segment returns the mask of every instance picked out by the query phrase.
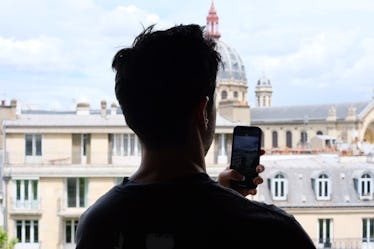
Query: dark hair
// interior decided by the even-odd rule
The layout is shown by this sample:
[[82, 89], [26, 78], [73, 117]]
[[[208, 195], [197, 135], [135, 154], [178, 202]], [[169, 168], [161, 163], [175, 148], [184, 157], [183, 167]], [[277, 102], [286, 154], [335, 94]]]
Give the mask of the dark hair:
[[115, 85], [115, 92], [128, 126], [136, 133], [145, 146], [155, 149], [185, 143], [188, 136], [194, 108], [204, 97], [208, 95], [210, 108], [213, 102], [218, 66], [221, 60], [219, 54], [215, 49], [216, 43], [211, 39], [205, 36], [200, 25], [179, 25], [163, 31], [153, 31], [153, 26], [146, 28], [135, 40], [131, 48], [125, 48], [118, 51], [113, 60], [112, 67], [116, 72]]

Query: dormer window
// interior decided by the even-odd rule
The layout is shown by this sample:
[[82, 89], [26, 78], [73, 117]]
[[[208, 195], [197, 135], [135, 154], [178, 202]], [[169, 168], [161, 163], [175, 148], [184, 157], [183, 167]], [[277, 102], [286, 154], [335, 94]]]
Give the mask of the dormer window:
[[316, 190], [316, 194], [317, 200], [328, 200], [330, 199], [331, 189], [329, 177], [325, 174], [321, 174], [316, 180], [316, 184], [315, 188]]
[[273, 200], [285, 200], [287, 199], [288, 191], [288, 184], [287, 180], [284, 176], [283, 174], [279, 173], [275, 175], [273, 179], [271, 179], [271, 191]]
[[330, 200], [331, 198], [331, 181], [327, 173], [320, 173], [316, 172], [318, 173], [312, 174], [315, 176], [312, 176], [312, 187], [315, 193], [316, 199], [319, 200]]
[[359, 180], [359, 184], [358, 188], [360, 197], [360, 199], [372, 199], [373, 193], [373, 182], [372, 178], [369, 174], [365, 173], [367, 174], [363, 174]]

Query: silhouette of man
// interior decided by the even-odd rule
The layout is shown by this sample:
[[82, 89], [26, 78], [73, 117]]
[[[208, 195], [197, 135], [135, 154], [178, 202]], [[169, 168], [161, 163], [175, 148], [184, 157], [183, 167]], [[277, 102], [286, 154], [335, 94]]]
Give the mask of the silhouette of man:
[[[142, 145], [142, 158], [140, 166], [131, 177], [125, 177], [121, 184], [114, 187], [104, 195], [81, 216], [77, 232], [77, 249], [130, 248], [164, 249], [181, 248], [314, 248], [313, 243], [293, 217], [273, 206], [248, 200], [236, 191], [226, 188], [231, 180], [239, 180], [242, 176], [235, 171], [226, 170], [219, 175], [220, 184], [212, 180], [206, 173], [205, 156], [209, 149], [215, 132], [215, 100], [216, 76], [221, 57], [215, 49], [215, 42], [204, 35], [201, 27], [197, 25], [179, 25], [163, 31], [153, 31], [153, 27], [148, 28], [137, 37], [131, 47], [119, 50], [113, 60], [112, 66], [116, 73], [115, 82], [115, 92], [127, 124], [138, 136]], [[257, 177], [256, 183], [261, 183], [262, 179]], [[246, 189], [242, 194], [249, 194]], [[258, 167], [258, 172], [264, 170]]]

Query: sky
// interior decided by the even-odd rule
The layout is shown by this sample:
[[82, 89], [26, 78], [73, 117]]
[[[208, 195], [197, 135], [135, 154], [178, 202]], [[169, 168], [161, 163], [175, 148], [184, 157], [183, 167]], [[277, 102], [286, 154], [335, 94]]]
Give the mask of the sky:
[[[117, 103], [114, 94], [114, 73], [111, 68], [111, 62], [115, 53], [121, 48], [130, 46], [135, 36], [150, 24], [156, 24], [156, 29], [164, 29], [174, 25], [196, 23], [204, 26], [212, 0], [194, 0], [182, 1], [160, 0], [156, 1], [142, 0], [11, 0], [0, 0], [0, 98], [8, 102], [16, 98], [22, 109], [73, 110], [77, 102], [89, 102], [92, 108], [99, 108], [101, 100], [106, 100], [108, 104]], [[248, 84], [248, 101], [251, 106], [255, 106], [255, 84], [262, 75], [266, 75], [271, 81], [273, 89], [273, 106], [321, 104], [370, 101], [374, 96], [374, 0], [215, 0], [214, 2], [219, 18], [220, 39], [233, 48], [239, 53], [245, 65]]]

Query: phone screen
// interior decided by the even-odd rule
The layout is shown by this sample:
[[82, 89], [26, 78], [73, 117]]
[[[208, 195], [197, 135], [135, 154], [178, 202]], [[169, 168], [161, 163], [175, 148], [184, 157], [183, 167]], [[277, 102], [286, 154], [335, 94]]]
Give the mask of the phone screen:
[[256, 187], [253, 183], [253, 179], [258, 175], [256, 171], [256, 167], [259, 163], [260, 149], [261, 130], [256, 127], [236, 127], [234, 131], [234, 135], [232, 147], [231, 164], [231, 168], [235, 169], [240, 173], [245, 176], [245, 180], [242, 182], [238, 182], [239, 187], [252, 188]]

